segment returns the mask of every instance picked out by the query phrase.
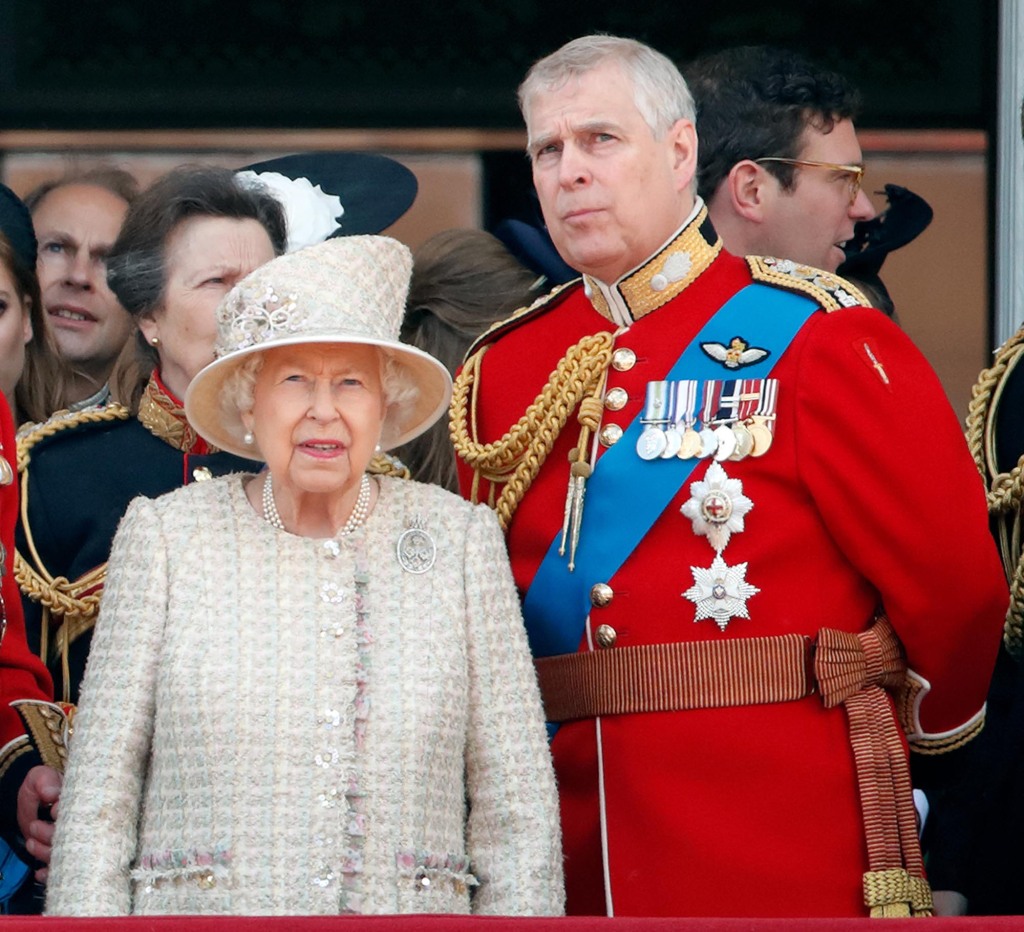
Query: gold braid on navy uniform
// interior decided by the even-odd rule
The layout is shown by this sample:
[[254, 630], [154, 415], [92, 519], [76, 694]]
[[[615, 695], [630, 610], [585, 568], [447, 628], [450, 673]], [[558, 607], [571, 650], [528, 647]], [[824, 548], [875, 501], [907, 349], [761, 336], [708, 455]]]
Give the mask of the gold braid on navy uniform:
[[[574, 462], [586, 456], [587, 438], [599, 423], [602, 409], [600, 398], [612, 353], [613, 337], [611, 333], [601, 332], [585, 337], [571, 347], [549, 376], [547, 383], [520, 419], [497, 442], [481, 443], [478, 435], [476, 409], [482, 361], [488, 349], [486, 345], [469, 357], [455, 383], [450, 412], [450, 431], [456, 454], [474, 471], [471, 500], [478, 503], [481, 478], [491, 484], [487, 502], [497, 513], [502, 529], [506, 530], [516, 509], [574, 411], [581, 426], [581, 438], [570, 457]], [[500, 485], [503, 489], [495, 498], [495, 491]]]
[[37, 551], [28, 517], [29, 495], [29, 467], [32, 449], [37, 443], [62, 431], [83, 424], [128, 419], [131, 415], [129, 409], [118, 403], [101, 407], [91, 407], [75, 412], [58, 412], [45, 422], [26, 426], [19, 431], [17, 439], [17, 464], [20, 477], [20, 510], [28, 557], [16, 550], [14, 557], [14, 576], [22, 592], [42, 606], [42, 628], [40, 636], [40, 656], [44, 663], [49, 663], [49, 632], [51, 615], [60, 618], [59, 647], [64, 676], [64, 701], [68, 700], [69, 679], [68, 654], [71, 642], [95, 624], [106, 573], [106, 562], [73, 581], [62, 576], [54, 577], [43, 563]]
[[999, 348], [991, 367], [982, 370], [973, 388], [966, 423], [966, 437], [972, 455], [986, 488], [988, 509], [998, 530], [999, 547], [1010, 590], [1010, 602], [1004, 627], [1004, 643], [1010, 654], [1019, 660], [1024, 652], [1024, 562], [1022, 558], [1022, 503], [1024, 499], [1024, 454], [1009, 472], [1000, 472], [996, 454], [996, 419], [1001, 397], [1010, 374], [1024, 355], [1024, 330], [1020, 330]]

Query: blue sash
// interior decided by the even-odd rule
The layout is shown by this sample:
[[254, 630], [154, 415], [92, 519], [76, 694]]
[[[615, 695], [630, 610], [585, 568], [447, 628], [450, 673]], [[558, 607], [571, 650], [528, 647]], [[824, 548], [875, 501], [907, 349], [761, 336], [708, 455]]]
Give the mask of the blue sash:
[[18, 891], [28, 878], [31, 871], [29, 867], [20, 860], [6, 841], [0, 840], [0, 914], [7, 914], [9, 901]]
[[[637, 415], [619, 441], [599, 458], [588, 482], [574, 573], [568, 571], [568, 557], [559, 555], [560, 531], [552, 542], [524, 598], [523, 612], [531, 649], [536, 658], [577, 652], [591, 606], [590, 591], [594, 584], [610, 580], [641, 541], [701, 460], [661, 459], [648, 462], [637, 457], [636, 442], [644, 426]], [[710, 319], [663, 378], [667, 380], [689, 379], [714, 380], [724, 376], [762, 379], [767, 377], [805, 322], [820, 306], [811, 298], [755, 282], [738, 292]], [[700, 343], [728, 341], [739, 334], [751, 346], [771, 351], [765, 358], [740, 370], [726, 370], [702, 351]]]

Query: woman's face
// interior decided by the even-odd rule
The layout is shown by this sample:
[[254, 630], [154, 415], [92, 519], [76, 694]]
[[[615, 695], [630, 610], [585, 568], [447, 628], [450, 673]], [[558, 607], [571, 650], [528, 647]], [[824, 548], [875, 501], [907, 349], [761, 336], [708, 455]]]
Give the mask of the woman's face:
[[25, 361], [25, 346], [33, 335], [30, 313], [29, 299], [20, 297], [14, 278], [6, 266], [0, 262], [0, 389], [14, 409], [14, 390], [22, 374]]
[[213, 350], [216, 338], [215, 310], [223, 297], [237, 282], [274, 257], [273, 245], [264, 227], [257, 220], [202, 216], [188, 218], [177, 225], [167, 239], [165, 254], [166, 279], [162, 307], [140, 319], [139, 326], [148, 343], [154, 344], [160, 359], [160, 376], [167, 387], [181, 399], [194, 375], [214, 359]]
[[268, 349], [255, 383], [253, 409], [241, 415], [246, 428], [251, 431], [276, 483], [288, 494], [342, 494], [356, 489], [379, 441], [386, 408], [382, 389], [380, 358], [376, 348], [360, 345], [310, 345]]

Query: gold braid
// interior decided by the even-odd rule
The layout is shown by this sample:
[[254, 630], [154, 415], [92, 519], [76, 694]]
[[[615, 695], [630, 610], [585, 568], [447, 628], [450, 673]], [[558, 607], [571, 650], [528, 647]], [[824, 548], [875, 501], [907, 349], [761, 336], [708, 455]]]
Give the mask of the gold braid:
[[[455, 383], [450, 412], [450, 431], [456, 454], [475, 472], [471, 500], [478, 501], [480, 479], [492, 483], [488, 502], [496, 511], [502, 528], [507, 530], [513, 514], [551, 450], [573, 411], [580, 406], [581, 444], [600, 421], [600, 408], [582, 403], [588, 395], [595, 396], [600, 393], [612, 354], [613, 336], [605, 331], [583, 338], [569, 350], [550, 375], [547, 383], [521, 418], [502, 438], [492, 443], [481, 443], [478, 438], [476, 409], [481, 362], [489, 347], [484, 347], [467, 360]], [[505, 486], [495, 502], [493, 488]]]
[[995, 444], [996, 416], [1008, 375], [1024, 356], [1024, 328], [999, 348], [992, 366], [982, 371], [973, 387], [966, 423], [966, 436], [969, 448], [986, 488], [988, 510], [998, 529], [999, 547], [1010, 590], [1010, 603], [1004, 627], [1004, 642], [1010, 654], [1019, 659], [1024, 651], [1024, 564], [1021, 559], [1022, 503], [1024, 499], [1024, 454], [1008, 473], [999, 473]]
[[19, 430], [17, 441], [17, 465], [20, 476], [21, 502], [21, 520], [28, 552], [34, 564], [30, 564], [20, 550], [14, 554], [14, 576], [22, 592], [42, 606], [42, 622], [40, 656], [44, 663], [49, 661], [49, 631], [51, 615], [63, 618], [60, 634], [60, 651], [64, 673], [64, 693], [67, 700], [69, 687], [67, 670], [69, 643], [82, 631], [87, 629], [97, 615], [106, 573], [106, 562], [73, 581], [62, 576], [54, 577], [47, 570], [38, 553], [28, 518], [29, 478], [28, 468], [32, 449], [37, 443], [62, 431], [83, 424], [128, 419], [132, 413], [119, 403], [102, 407], [89, 408], [76, 412], [58, 412], [44, 423], [27, 425]]

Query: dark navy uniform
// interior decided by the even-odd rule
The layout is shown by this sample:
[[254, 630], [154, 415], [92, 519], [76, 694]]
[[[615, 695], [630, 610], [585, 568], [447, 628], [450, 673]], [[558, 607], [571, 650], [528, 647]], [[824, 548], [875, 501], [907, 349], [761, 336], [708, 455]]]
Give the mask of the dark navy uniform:
[[977, 741], [968, 747], [962, 767], [961, 789], [945, 820], [933, 824], [934, 839], [930, 870], [945, 886], [965, 893], [970, 914], [1021, 914], [1024, 910], [1024, 891], [1019, 880], [1024, 867], [1024, 668], [1024, 603], [1022, 599], [1024, 567], [1019, 535], [1023, 515], [1021, 478], [1012, 474], [1024, 461], [1024, 328], [1020, 330], [999, 349], [991, 367], [979, 373], [967, 422], [968, 442], [988, 493], [991, 526], [1011, 589], [1011, 601], [988, 701], [987, 726]]
[[257, 472], [261, 464], [210, 448], [188, 425], [179, 402], [170, 395], [155, 376], [147, 386], [137, 418], [119, 404], [57, 416], [19, 437], [19, 461], [27, 474], [27, 528], [20, 522], [17, 529], [18, 579], [22, 589], [29, 645], [46, 660], [54, 681], [56, 698], [76, 702], [88, 652], [110, 548], [118, 523], [132, 499], [140, 495], [152, 498], [191, 482], [237, 472]]

